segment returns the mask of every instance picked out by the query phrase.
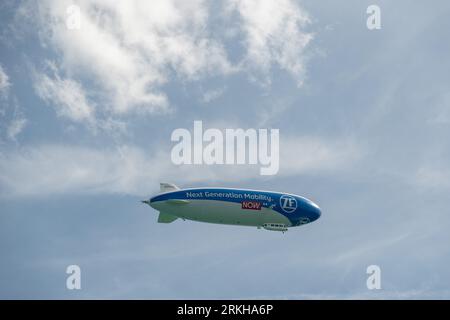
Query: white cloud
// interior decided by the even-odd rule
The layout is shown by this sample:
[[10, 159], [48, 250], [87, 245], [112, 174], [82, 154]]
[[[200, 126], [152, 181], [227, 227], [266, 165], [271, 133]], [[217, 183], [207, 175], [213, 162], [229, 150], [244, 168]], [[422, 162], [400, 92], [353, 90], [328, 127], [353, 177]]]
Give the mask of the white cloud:
[[207, 4], [203, 1], [157, 1], [145, 2], [141, 1], [111, 2], [96, 0], [87, 0], [78, 2], [80, 9], [80, 29], [70, 29], [66, 27], [67, 16], [66, 10], [73, 3], [69, 1], [55, 1], [49, 0], [40, 6], [43, 29], [48, 30], [46, 40], [63, 54], [61, 66], [67, 72], [76, 76], [87, 75], [92, 78], [102, 91], [106, 100], [110, 102], [110, 111], [117, 114], [123, 114], [131, 111], [150, 112], [162, 111], [168, 109], [168, 98], [160, 87], [167, 82], [172, 70], [181, 78], [195, 79], [206, 74], [213, 73], [227, 74], [233, 70], [227, 59], [225, 52], [221, 44], [209, 37], [207, 30], [208, 11]]
[[[174, 0], [111, 2], [99, 0], [82, 0], [75, 2], [79, 8], [80, 29], [67, 28], [76, 13], [67, 11], [73, 3], [69, 0], [46, 0], [38, 4], [38, 29], [45, 46], [58, 52], [57, 71], [64, 80], [53, 80], [54, 85], [45, 77], [46, 84], [56, 88], [71, 87], [82, 101], [81, 88], [85, 87], [86, 95], [95, 97], [100, 114], [117, 117], [130, 113], [145, 113], [166, 112], [170, 110], [170, 101], [164, 89], [165, 85], [174, 78], [191, 81], [200, 80], [212, 75], [227, 75], [242, 71], [269, 79], [271, 65], [275, 64], [293, 75], [298, 83], [303, 82], [305, 66], [305, 48], [313, 36], [302, 29], [309, 21], [307, 14], [294, 1], [226, 1], [223, 6], [228, 10], [223, 19], [211, 20], [212, 12], [208, 1], [200, 0], [188, 1]], [[245, 56], [234, 64], [229, 61], [225, 38], [230, 40], [226, 33], [236, 16], [232, 12], [240, 13], [237, 31], [230, 39], [241, 43], [240, 32], [244, 35]], [[77, 112], [68, 107], [68, 116], [75, 120], [88, 117], [96, 112], [87, 104], [83, 104]], [[54, 103], [58, 104], [58, 95], [53, 95]], [[206, 100], [213, 98], [207, 95]]]
[[[8, 76], [0, 64], [0, 97], [4, 101], [1, 101], [0, 108], [0, 118], [5, 124], [0, 126], [1, 129], [6, 131], [6, 136], [9, 140], [16, 141], [16, 137], [20, 134], [26, 125], [27, 121], [20, 110], [17, 100], [15, 96], [9, 94], [9, 89], [11, 86]], [[0, 143], [2, 143], [1, 138]]]
[[205, 91], [202, 97], [202, 102], [206, 103], [207, 104], [217, 99], [223, 95], [226, 89], [224, 86], [223, 88], [213, 89], [214, 90]]
[[305, 70], [305, 49], [314, 36], [310, 33], [303, 31], [306, 25], [311, 23], [307, 13], [294, 2], [289, 0], [274, 1], [270, 0], [231, 0], [229, 10], [237, 10], [241, 19], [241, 28], [245, 34], [247, 55], [245, 61], [250, 67], [265, 74], [269, 72], [272, 65], [275, 64], [293, 75], [300, 86], [303, 82]]
[[156, 167], [145, 167], [153, 162], [144, 160], [141, 151], [133, 148], [127, 148], [122, 152], [123, 156], [116, 150], [101, 150], [79, 147], [71, 147], [59, 145], [45, 145], [45, 146], [25, 148], [18, 151], [0, 156], [0, 183], [6, 194], [33, 195], [58, 194], [71, 192], [78, 193], [106, 193], [121, 192], [132, 193], [142, 188], [141, 192], [145, 192], [145, 185], [141, 185], [146, 179], [153, 180], [151, 176], [157, 172]]
[[18, 134], [19, 135], [25, 127], [27, 123], [27, 121], [25, 118], [21, 117], [13, 120], [12, 120], [8, 126], [7, 131], [7, 135], [9, 139], [15, 141]]
[[70, 79], [61, 79], [59, 75], [55, 72], [52, 78], [45, 74], [38, 74], [35, 78], [34, 86], [37, 93], [42, 99], [54, 105], [55, 108], [58, 115], [68, 118], [76, 122], [83, 122], [92, 124], [95, 119], [95, 110], [92, 104], [88, 102], [85, 91], [80, 83]]
[[[120, 193], [144, 196], [156, 191], [160, 181], [167, 181], [179, 184], [236, 182], [259, 178], [259, 166], [241, 165], [218, 165], [208, 166], [188, 165], [176, 166], [170, 162], [170, 148], [159, 147], [160, 152], [155, 154], [134, 146], [124, 146], [114, 149], [99, 149], [59, 145], [42, 145], [19, 149], [0, 156], [0, 188], [4, 195], [42, 195], [68, 193]], [[337, 167], [344, 168], [353, 164], [357, 159], [357, 150], [355, 146], [338, 151], [345, 143], [323, 141], [309, 138], [304, 140], [290, 139], [288, 144], [291, 148], [281, 155], [281, 163], [280, 176], [329, 172]]]
[[327, 140], [311, 136], [309, 137], [288, 138], [280, 141], [280, 173], [285, 174], [314, 174], [320, 172], [345, 170], [351, 168], [354, 163], [363, 157], [365, 153], [364, 148], [353, 141], [349, 139], [343, 139]]
[[6, 96], [9, 88], [11, 84], [10, 84], [8, 75], [5, 72], [1, 64], [0, 67], [0, 95], [5, 96]]

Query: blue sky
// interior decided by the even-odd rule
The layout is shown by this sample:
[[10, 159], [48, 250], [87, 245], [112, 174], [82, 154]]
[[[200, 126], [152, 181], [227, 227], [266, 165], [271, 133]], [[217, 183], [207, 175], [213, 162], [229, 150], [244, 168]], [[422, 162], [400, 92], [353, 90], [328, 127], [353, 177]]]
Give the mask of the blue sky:
[[[2, 1], [0, 13], [0, 298], [372, 298], [449, 298], [450, 188], [450, 119], [449, 2], [436, 1], [431, 5], [409, 1], [260, 1], [256, 1], [128, 2], [118, 5], [96, 0], [73, 1]], [[249, 228], [176, 221], [169, 225], [156, 224], [157, 213], [138, 201], [157, 192], [162, 181], [184, 186], [221, 186], [276, 190], [308, 196], [322, 207], [322, 217], [317, 222], [282, 234]], [[280, 171], [275, 176], [260, 176], [258, 166], [177, 166], [170, 164], [171, 132], [176, 128], [192, 129], [194, 120], [202, 120], [206, 128], [280, 128]], [[67, 265], [78, 264], [82, 271], [82, 290], [68, 291], [65, 286]], [[366, 289], [366, 266], [378, 264], [382, 272], [382, 290]], [[381, 30], [366, 29], [366, 8], [372, 3], [381, 6]], [[81, 29], [67, 29], [67, 8], [76, 3], [81, 9]]]

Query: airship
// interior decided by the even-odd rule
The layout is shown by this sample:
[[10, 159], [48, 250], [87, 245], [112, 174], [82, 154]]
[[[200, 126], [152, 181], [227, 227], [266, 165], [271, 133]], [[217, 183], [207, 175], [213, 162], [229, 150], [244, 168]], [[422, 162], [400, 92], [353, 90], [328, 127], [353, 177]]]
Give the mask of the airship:
[[180, 189], [176, 185], [169, 183], [160, 183], [160, 193], [142, 202], [159, 211], [158, 223], [170, 223], [178, 219], [220, 224], [257, 227], [272, 231], [286, 232], [291, 227], [295, 227], [311, 223], [318, 219], [321, 215], [321, 210], [316, 203], [304, 197], [288, 193], [232, 188], [216, 188], [205, 187]]

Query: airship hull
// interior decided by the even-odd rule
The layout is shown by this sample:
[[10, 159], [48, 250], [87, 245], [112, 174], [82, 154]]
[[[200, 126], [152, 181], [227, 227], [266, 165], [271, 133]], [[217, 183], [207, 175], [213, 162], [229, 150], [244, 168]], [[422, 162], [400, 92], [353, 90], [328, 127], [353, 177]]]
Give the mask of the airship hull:
[[321, 214], [320, 208], [315, 203], [301, 196], [277, 192], [243, 189], [221, 188], [197, 188], [181, 189], [171, 184], [161, 184], [161, 193], [144, 202], [160, 212], [157, 222], [164, 223], [170, 223], [178, 218], [209, 223], [261, 227], [268, 230], [285, 231], [290, 227], [303, 225], [317, 220]]

